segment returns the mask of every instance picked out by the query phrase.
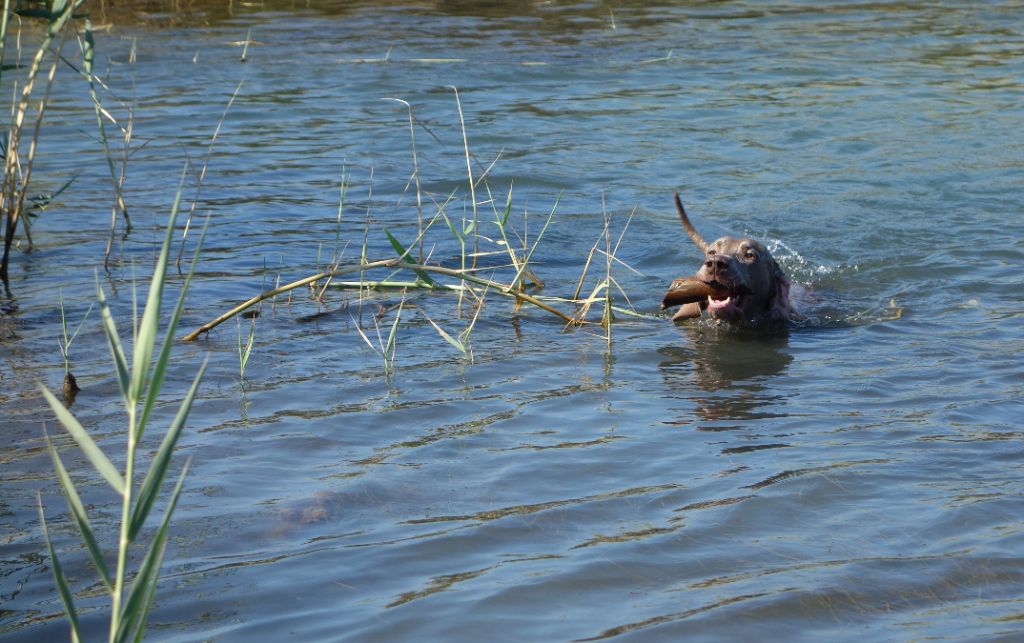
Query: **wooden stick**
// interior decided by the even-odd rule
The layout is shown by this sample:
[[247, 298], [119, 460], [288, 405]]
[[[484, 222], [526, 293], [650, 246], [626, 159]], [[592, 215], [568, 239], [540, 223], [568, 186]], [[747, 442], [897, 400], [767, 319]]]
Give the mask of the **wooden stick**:
[[240, 304], [182, 337], [182, 341], [190, 342], [196, 340], [199, 335], [210, 330], [262, 301], [322, 279], [380, 268], [393, 268], [436, 273], [491, 288], [502, 294], [531, 304], [555, 315], [569, 323], [574, 324], [580, 323], [570, 316], [529, 294], [515, 290], [510, 286], [459, 270], [437, 266], [403, 262], [400, 258], [395, 258], [352, 265], [318, 273], [273, 289], [264, 291]]

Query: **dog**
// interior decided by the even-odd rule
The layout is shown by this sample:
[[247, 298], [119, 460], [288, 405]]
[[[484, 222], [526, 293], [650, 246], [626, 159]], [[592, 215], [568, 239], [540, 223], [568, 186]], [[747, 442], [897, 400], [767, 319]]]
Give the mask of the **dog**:
[[748, 327], [757, 327], [767, 323], [794, 321], [797, 316], [790, 300], [790, 282], [764, 244], [752, 238], [724, 236], [708, 244], [690, 222], [678, 194], [675, 194], [675, 203], [683, 228], [704, 254], [704, 261], [693, 278], [681, 278], [673, 281], [663, 300], [663, 308], [681, 305], [671, 319], [676, 321], [700, 317], [705, 310], [711, 318]]

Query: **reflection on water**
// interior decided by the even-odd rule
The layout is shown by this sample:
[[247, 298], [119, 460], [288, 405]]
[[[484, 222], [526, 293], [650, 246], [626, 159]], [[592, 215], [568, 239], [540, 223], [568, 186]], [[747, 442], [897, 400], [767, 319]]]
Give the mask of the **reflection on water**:
[[[392, 375], [357, 333], [357, 298], [328, 288], [324, 302], [300, 292], [262, 308], [244, 388], [238, 385], [238, 331], [228, 323], [196, 344], [178, 346], [153, 426], [166, 422], [199, 363], [209, 355], [207, 376], [176, 455], [193, 461], [174, 523], [151, 622], [151, 638], [170, 641], [389, 640], [567, 640], [621, 637], [649, 640], [1020, 639], [1024, 592], [1021, 398], [1024, 375], [1019, 266], [1024, 264], [1020, 176], [1022, 62], [1018, 3], [544, 2], [168, 2], [90, 3], [105, 82], [104, 106], [127, 122], [121, 99], [133, 99], [134, 143], [124, 186], [137, 229], [120, 244], [105, 285], [121, 329], [130, 329], [133, 275], [146, 275], [184, 163], [203, 158], [218, 130], [196, 212], [210, 215], [210, 232], [182, 324], [192, 328], [270, 285], [317, 273], [339, 245], [347, 258], [395, 256], [383, 228], [407, 244], [416, 237], [416, 183], [428, 217], [443, 203], [454, 223], [474, 213], [467, 187], [467, 143], [482, 234], [497, 237], [493, 211], [511, 188], [518, 232], [532, 244], [551, 209], [556, 212], [531, 261], [548, 294], [571, 293], [608, 214], [616, 231], [634, 214], [611, 273], [639, 310], [654, 312], [670, 277], [691, 272], [699, 257], [679, 229], [670, 194], [681, 190], [695, 225], [710, 238], [727, 232], [765, 239], [792, 280], [808, 284], [813, 323], [778, 332], [750, 332], [652, 317], [619, 319], [608, 344], [598, 329], [574, 329], [490, 295], [472, 335], [472, 364], [440, 338], [430, 321], [455, 334], [467, 326], [452, 295], [426, 291], [407, 294]], [[36, 249], [16, 253], [10, 294], [0, 304], [0, 604], [0, 640], [62, 640], [67, 634], [38, 527], [37, 493], [42, 498], [91, 638], [101, 638], [105, 619], [86, 554], [68, 525], [43, 439], [36, 381], [61, 387], [59, 290], [72, 320], [82, 319], [91, 301], [110, 214], [109, 168], [95, 139], [95, 108], [75, 76], [61, 67], [32, 174], [42, 192], [75, 181], [32, 225]], [[102, 330], [89, 321], [70, 352], [79, 388], [74, 409], [103, 449], [119, 454], [121, 403]], [[65, 436], [53, 436], [102, 534], [115, 534], [113, 501]], [[424, 251], [441, 263], [462, 253], [440, 219], [424, 239]], [[365, 330], [374, 343], [373, 312], [403, 298], [365, 295]], [[245, 80], [219, 131], [228, 98]], [[339, 222], [341, 176], [349, 181]]]
[[788, 349], [790, 330], [783, 328], [751, 331], [718, 324], [698, 323], [680, 327], [686, 341], [659, 349], [659, 353], [669, 358], [659, 366], [670, 371], [684, 361], [693, 365], [693, 383], [708, 391], [714, 391], [725, 388], [742, 388], [755, 385], [767, 378], [784, 373], [786, 368], [793, 358]]
[[789, 330], [782, 328], [771, 330], [753, 331], [705, 322], [681, 325], [680, 330], [686, 341], [660, 348], [658, 352], [664, 359], [658, 364], [667, 387], [677, 395], [693, 400], [693, 410], [703, 422], [697, 424], [698, 429], [716, 431], [743, 428], [742, 422], [773, 416], [772, 408], [784, 401], [770, 379], [784, 373], [793, 358], [788, 346]]

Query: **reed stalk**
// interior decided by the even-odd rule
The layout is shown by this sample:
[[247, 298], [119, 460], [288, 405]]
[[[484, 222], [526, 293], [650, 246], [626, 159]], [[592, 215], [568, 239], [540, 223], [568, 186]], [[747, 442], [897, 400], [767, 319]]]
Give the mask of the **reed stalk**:
[[[496, 281], [481, 277], [470, 272], [433, 265], [407, 263], [399, 257], [340, 267], [334, 270], [321, 272], [273, 289], [266, 290], [234, 307], [216, 318], [204, 324], [182, 337], [182, 341], [190, 342], [247, 309], [265, 300], [289, 291], [329, 277], [366, 272], [374, 269], [389, 268], [441, 275], [484, 286], [507, 297], [524, 301], [557, 316], [567, 323], [575, 325], [581, 322], [577, 319], [532, 295], [517, 291], [511, 287]], [[420, 282], [420, 287], [431, 289], [437, 288]]]
[[[70, 435], [96, 471], [117, 494], [122, 502], [114, 570], [108, 567], [107, 556], [101, 551], [85, 505], [48, 434], [47, 444], [60, 485], [77, 528], [110, 602], [109, 640], [113, 643], [143, 640], [167, 540], [169, 523], [179, 498], [188, 466], [184, 466], [172, 491], [162, 520], [148, 545], [137, 569], [129, 570], [129, 554], [140, 537], [169, 471], [174, 450], [186, 422], [205, 368], [205, 362], [200, 368], [152, 459], [140, 485], [136, 486], [137, 470], [141, 466], [140, 445], [164, 382], [175, 332], [199, 255], [198, 246], [175, 306], [171, 312], [162, 346], [157, 350], [157, 338], [171, 242], [182, 190], [181, 184], [172, 208], [163, 242], [150, 283], [148, 295], [141, 319], [133, 327], [134, 343], [129, 360], [97, 276], [97, 300], [126, 414], [126, 451], [122, 471], [118, 468], [74, 415], [44, 386], [40, 386], [41, 393], [59, 422]], [[40, 497], [40, 516], [56, 583], [71, 626], [72, 641], [84, 640], [72, 591], [51, 541]]]
[[[125, 224], [125, 235], [130, 233], [132, 226], [123, 192], [128, 153], [131, 143], [133, 118], [129, 117], [129, 125], [123, 129], [101, 102], [96, 88], [97, 79], [94, 73], [95, 44], [90, 19], [85, 19], [84, 24], [84, 35], [78, 39], [83, 61], [82, 74], [87, 82], [96, 117], [98, 131], [114, 190], [115, 195], [111, 218], [111, 230], [104, 258], [104, 266], [109, 267], [109, 259], [114, 240], [118, 213], [122, 214]], [[116, 168], [105, 124], [106, 118], [121, 131], [124, 141], [124, 154], [120, 171]]]
[[408, 120], [413, 169], [410, 182], [415, 184], [417, 215], [417, 232], [419, 236], [418, 253], [418, 260], [421, 264], [424, 260], [423, 245], [423, 208], [422, 191], [420, 181], [420, 175], [414, 125], [415, 121], [411, 104], [404, 100], [397, 98], [389, 98], [389, 100], [395, 101], [405, 106], [408, 112]]
[[[13, 117], [7, 128], [7, 133], [2, 178], [0, 182], [0, 215], [4, 220], [4, 233], [3, 254], [0, 260], [0, 278], [6, 286], [9, 282], [9, 267], [10, 253], [20, 220], [31, 246], [29, 222], [24, 216], [25, 202], [31, 179], [31, 170], [43, 115], [46, 107], [59, 60], [66, 26], [76, 11], [86, 0], [54, 0], [48, 9], [35, 10], [31, 13], [47, 20], [45, 32], [29, 66], [20, 95], [12, 109]], [[23, 152], [25, 130], [27, 117], [45, 57], [59, 36], [60, 41], [43, 85], [43, 96], [36, 105], [35, 120], [31, 135], [27, 142], [28, 152]], [[5, 0], [3, 17], [0, 21], [0, 43], [6, 40], [11, 8], [9, 0]], [[5, 65], [4, 49], [0, 47], [0, 69]]]
[[[470, 194], [470, 201], [472, 212], [472, 223], [475, 230], [478, 226], [478, 213], [476, 197], [476, 184], [473, 179], [472, 166], [470, 160], [470, 155], [464, 117], [458, 90], [455, 86], [449, 86], [454, 91], [459, 117], [466, 164], [468, 182]], [[473, 258], [472, 267], [475, 268], [477, 261], [477, 255], [479, 251], [478, 242], [479, 237], [474, 234]]]

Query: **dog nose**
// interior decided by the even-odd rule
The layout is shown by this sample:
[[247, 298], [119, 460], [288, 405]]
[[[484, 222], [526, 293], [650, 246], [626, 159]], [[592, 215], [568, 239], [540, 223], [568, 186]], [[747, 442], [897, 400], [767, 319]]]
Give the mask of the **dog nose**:
[[711, 257], [708, 257], [705, 262], [705, 269], [713, 273], [716, 273], [720, 271], [725, 272], [728, 268], [728, 263], [726, 259], [720, 256], [715, 256]]

